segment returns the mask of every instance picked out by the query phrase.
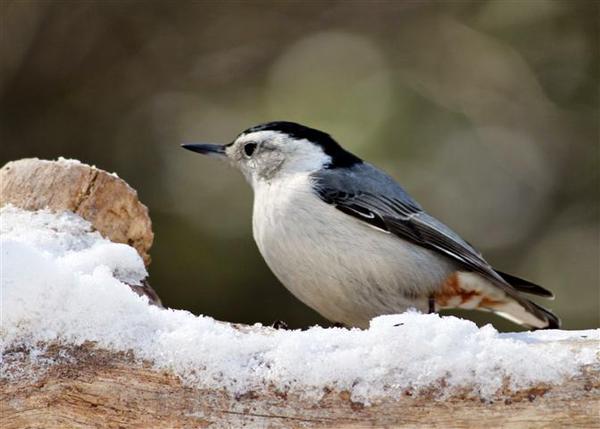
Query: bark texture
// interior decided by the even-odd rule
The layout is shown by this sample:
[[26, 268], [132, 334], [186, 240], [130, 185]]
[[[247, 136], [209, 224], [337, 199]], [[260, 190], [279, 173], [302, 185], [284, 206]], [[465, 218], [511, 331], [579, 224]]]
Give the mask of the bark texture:
[[[3, 357], [5, 369], [13, 379], [0, 385], [0, 404], [4, 429], [31, 428], [153, 428], [232, 427], [283, 428], [296, 427], [319, 428], [397, 427], [424, 428], [561, 428], [568, 427], [591, 428], [600, 426], [600, 373], [597, 367], [587, 368], [582, 375], [556, 386], [541, 385], [517, 392], [503, 392], [502, 399], [487, 402], [458, 391], [451, 399], [437, 400], [426, 394], [418, 397], [408, 396], [367, 406], [351, 401], [349, 393], [328, 391], [320, 401], [313, 402], [266, 388], [264, 392], [252, 392], [235, 398], [223, 391], [194, 389], [183, 385], [175, 375], [153, 369], [149, 362], [136, 362], [130, 354], [96, 349], [92, 343], [77, 347], [55, 345], [48, 348], [47, 357], [59, 362], [50, 368], [32, 367], [27, 350], [11, 350]], [[564, 347], [590, 347], [591, 342], [581, 341]]]
[[128, 244], [134, 247], [142, 257], [147, 267], [150, 262], [150, 250], [153, 240], [152, 226], [147, 207], [140, 202], [136, 191], [123, 180], [98, 168], [72, 161], [50, 161], [35, 159], [23, 159], [7, 163], [0, 170], [0, 207], [8, 203], [26, 210], [36, 210], [48, 208], [55, 211], [70, 211], [76, 213], [88, 221], [105, 237], [115, 242]]
[[[104, 237], [114, 242], [127, 244], [135, 248], [148, 267], [151, 261], [150, 250], [154, 237], [147, 207], [139, 201], [137, 192], [122, 179], [101, 169], [78, 162], [65, 160], [51, 161], [34, 158], [9, 162], [0, 169], [0, 207], [9, 204], [27, 210], [38, 210], [47, 208], [57, 212], [68, 211], [78, 214], [89, 222]], [[129, 285], [137, 294], [147, 296], [152, 304], [162, 307], [162, 301], [146, 279], [143, 286]]]

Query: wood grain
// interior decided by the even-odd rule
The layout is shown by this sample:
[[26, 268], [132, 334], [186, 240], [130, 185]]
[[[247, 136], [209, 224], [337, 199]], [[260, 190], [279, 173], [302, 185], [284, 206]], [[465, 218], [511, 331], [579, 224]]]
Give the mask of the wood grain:
[[50, 161], [35, 159], [22, 159], [17, 161], [9, 162], [0, 169], [0, 207], [8, 203], [26, 210], [37, 210], [47, 208], [56, 211], [69, 211], [77, 214], [90, 222], [97, 231], [113, 242], [129, 244], [135, 248], [148, 266], [150, 262], [150, 250], [153, 240], [152, 226], [147, 207], [139, 201], [136, 191], [123, 180], [103, 170], [82, 163], [65, 161]]
[[149, 362], [137, 362], [131, 353], [119, 353], [98, 349], [92, 344], [69, 346], [53, 344], [43, 356], [57, 363], [48, 368], [32, 365], [27, 350], [9, 350], [3, 357], [4, 370], [11, 378], [0, 385], [0, 404], [4, 429], [31, 428], [125, 428], [254, 427], [284, 428], [293, 427], [321, 428], [358, 427], [468, 428], [555, 428], [574, 427], [587, 428], [600, 427], [600, 372], [598, 366], [588, 368], [579, 376], [556, 386], [543, 385], [516, 392], [505, 392], [496, 400], [487, 402], [459, 391], [446, 400], [434, 399], [435, 391], [417, 397], [409, 396], [388, 399], [369, 406], [351, 401], [349, 392], [327, 391], [321, 400], [309, 401], [293, 394], [286, 394], [268, 389], [235, 397], [222, 390], [203, 390], [184, 385], [179, 378], [168, 372], [155, 370]]

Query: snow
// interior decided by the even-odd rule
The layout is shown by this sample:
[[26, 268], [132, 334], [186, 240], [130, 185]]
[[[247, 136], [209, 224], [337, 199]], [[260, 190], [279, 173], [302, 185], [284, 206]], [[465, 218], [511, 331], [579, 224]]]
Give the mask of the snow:
[[[1, 282], [1, 307], [0, 348], [4, 352], [19, 345], [30, 350], [31, 360], [42, 355], [43, 345], [55, 341], [76, 345], [89, 341], [95, 341], [98, 347], [119, 351], [131, 350], [136, 358], [151, 361], [157, 368], [173, 370], [188, 385], [201, 388], [226, 389], [235, 395], [271, 387], [281, 391], [293, 391], [318, 400], [325, 388], [350, 391], [353, 400], [369, 403], [385, 397], [399, 396], [408, 390], [414, 393], [434, 387], [441, 398], [457, 389], [466, 388], [483, 398], [495, 396], [502, 387], [517, 389], [540, 383], [556, 383], [581, 371], [582, 366], [596, 362], [597, 344], [576, 351], [567, 345], [572, 340], [600, 341], [600, 330], [500, 334], [490, 325], [480, 328], [468, 320], [411, 312], [374, 318], [368, 330], [313, 327], [304, 331], [284, 331], [257, 326], [240, 329], [205, 316], [196, 316], [184, 310], [160, 309], [134, 293], [124, 283], [139, 283], [147, 274], [142, 260], [133, 248], [105, 240], [77, 215], [67, 213], [55, 214], [48, 211], [28, 212], [8, 205], [0, 210]], [[2, 360], [0, 376], [8, 377], [7, 362]]]
[[[97, 169], [96, 165], [88, 165], [83, 163], [79, 160], [70, 158], [59, 157], [55, 160], [48, 160], [36, 158], [30, 158], [30, 160], [39, 162], [44, 163], [49, 163], [56, 164], [60, 165], [64, 167], [77, 166], [84, 166], [89, 167], [92, 169]], [[116, 172], [106, 173], [115, 178], [120, 179], [120, 178]]]
[[[84, 165], [82, 162], [77, 159], [67, 158], [65, 158], [61, 156], [56, 160], [58, 161], [45, 161], [48, 162], [58, 162], [59, 164], [66, 165]], [[93, 169], [96, 166], [92, 166]], [[36, 160], [38, 160], [37, 157]]]

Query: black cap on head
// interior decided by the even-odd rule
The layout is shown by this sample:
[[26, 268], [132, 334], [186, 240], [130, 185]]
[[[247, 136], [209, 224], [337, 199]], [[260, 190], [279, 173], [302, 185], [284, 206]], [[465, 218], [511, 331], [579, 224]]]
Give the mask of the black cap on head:
[[327, 133], [297, 123], [285, 121], [275, 121], [254, 126], [242, 132], [241, 135], [262, 131], [273, 131], [283, 133], [293, 138], [300, 140], [305, 139], [322, 148], [325, 154], [331, 157], [332, 160], [328, 168], [346, 168], [363, 162], [362, 160], [344, 149]]

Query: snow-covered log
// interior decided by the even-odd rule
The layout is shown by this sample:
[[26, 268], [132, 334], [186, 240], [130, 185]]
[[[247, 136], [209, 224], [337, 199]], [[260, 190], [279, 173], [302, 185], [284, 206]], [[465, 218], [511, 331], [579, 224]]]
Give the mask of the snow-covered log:
[[[135, 352], [118, 352], [94, 347], [90, 342], [77, 346], [51, 345], [35, 358], [39, 363], [32, 365], [29, 350], [16, 348], [6, 352], [4, 365], [17, 366], [38, 374], [35, 379], [25, 377], [2, 382], [0, 389], [3, 429], [32, 428], [126, 427], [147, 428], [253, 427], [260, 428], [321, 427], [399, 427], [422, 428], [593, 428], [599, 426], [599, 396], [600, 380], [598, 368], [585, 370], [579, 375], [554, 385], [542, 383], [517, 391], [504, 391], [501, 398], [484, 400], [459, 392], [445, 399], [439, 399], [437, 386], [419, 394], [406, 393], [384, 397], [370, 405], [352, 399], [351, 391], [328, 389], [324, 384], [321, 398], [305, 397], [299, 392], [287, 393], [268, 386], [259, 391], [251, 390], [243, 394], [233, 394], [222, 388], [192, 386], [170, 371], [155, 369], [152, 363], [135, 360]], [[592, 346], [588, 341], [574, 342], [559, 345], [581, 349]], [[315, 362], [315, 365], [343, 366], [343, 362]], [[197, 369], [201, 378], [202, 368]]]
[[[18, 202], [38, 199], [31, 194], [21, 199], [14, 196], [0, 210], [2, 324], [0, 328], [0, 405], [3, 428], [106, 427], [359, 427], [370, 426], [427, 427], [596, 427], [600, 425], [600, 330], [576, 331], [540, 331], [532, 333], [499, 333], [491, 326], [480, 328], [467, 320], [412, 312], [375, 318], [367, 330], [314, 327], [304, 331], [277, 330], [269, 327], [230, 324], [180, 310], [170, 310], [151, 305], [147, 297], [134, 294], [127, 285], [142, 287], [147, 274], [142, 253], [99, 229], [102, 207], [95, 207], [95, 219], [71, 205], [62, 209], [55, 203], [47, 209]], [[53, 202], [52, 188], [70, 189], [73, 176], [59, 171], [53, 186], [43, 185], [47, 201]], [[26, 161], [46, 164], [45, 169], [91, 168], [70, 162]], [[12, 189], [38, 189], [13, 180]], [[86, 191], [75, 199], [86, 200]], [[35, 180], [30, 173], [19, 175]]]

